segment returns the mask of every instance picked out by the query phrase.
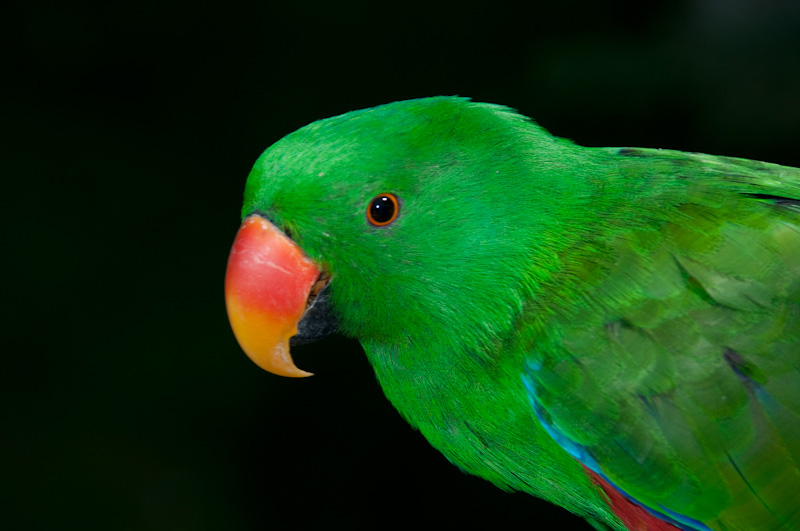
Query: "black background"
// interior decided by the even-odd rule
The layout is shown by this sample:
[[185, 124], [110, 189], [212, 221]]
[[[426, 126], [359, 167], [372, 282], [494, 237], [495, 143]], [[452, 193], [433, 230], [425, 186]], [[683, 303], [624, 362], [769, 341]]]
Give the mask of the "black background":
[[408, 427], [384, 399], [357, 342], [339, 337], [294, 351], [298, 366], [318, 374], [306, 380], [280, 379], [257, 369], [239, 349], [227, 324], [221, 288], [228, 250], [236, 231], [245, 176], [259, 152], [285, 134], [313, 120], [398, 99], [453, 93], [515, 107], [553, 132], [583, 144], [676, 148], [800, 165], [800, 4], [787, 0], [713, 0], [630, 2], [567, 1], [516, 8], [503, 3], [233, 2], [214, 4], [184, 1], [70, 2], [11, 0], [0, 7], [3, 53], [2, 147], [3, 339], [0, 505], [7, 529], [277, 529], [334, 525], [447, 525], [542, 528], [586, 528], [577, 517], [525, 495], [504, 493], [479, 479], [462, 474]]

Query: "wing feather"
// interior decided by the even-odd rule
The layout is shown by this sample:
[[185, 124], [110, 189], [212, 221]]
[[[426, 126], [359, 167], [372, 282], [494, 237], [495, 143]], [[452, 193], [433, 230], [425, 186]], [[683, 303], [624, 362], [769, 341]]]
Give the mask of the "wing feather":
[[[548, 320], [539, 328], [547, 332], [530, 346], [524, 376], [538, 418], [563, 448], [645, 506], [677, 521], [686, 529], [800, 529], [800, 208], [800, 170], [736, 159], [628, 149], [625, 157], [658, 158], [654, 167], [672, 168], [670, 176], [695, 163], [714, 175], [684, 185], [683, 195], [660, 198], [674, 203], [669, 210], [660, 205], [661, 223], [623, 226], [598, 234], [588, 246], [563, 261], [582, 264], [570, 276], [582, 295], [573, 305], [553, 304]], [[633, 202], [629, 211], [651, 207]]]

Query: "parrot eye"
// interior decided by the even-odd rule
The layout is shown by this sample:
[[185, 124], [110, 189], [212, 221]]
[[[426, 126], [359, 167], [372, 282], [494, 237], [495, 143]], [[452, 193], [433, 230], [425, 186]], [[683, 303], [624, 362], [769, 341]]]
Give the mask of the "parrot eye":
[[372, 199], [367, 209], [367, 217], [369, 222], [375, 226], [385, 226], [396, 220], [399, 210], [398, 198], [393, 194], [387, 193], [383, 193]]

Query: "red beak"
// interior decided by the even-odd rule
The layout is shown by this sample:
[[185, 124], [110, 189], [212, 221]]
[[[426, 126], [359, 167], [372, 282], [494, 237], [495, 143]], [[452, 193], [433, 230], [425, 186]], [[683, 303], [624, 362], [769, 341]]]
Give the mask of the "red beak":
[[310, 292], [321, 271], [295, 243], [269, 221], [258, 215], [251, 215], [245, 219], [238, 232], [229, 256], [225, 282], [225, 293], [228, 316], [237, 340], [244, 351], [257, 365], [274, 374], [292, 377], [304, 377], [312, 374], [295, 367], [289, 349], [289, 338], [297, 333], [297, 326], [305, 310]]

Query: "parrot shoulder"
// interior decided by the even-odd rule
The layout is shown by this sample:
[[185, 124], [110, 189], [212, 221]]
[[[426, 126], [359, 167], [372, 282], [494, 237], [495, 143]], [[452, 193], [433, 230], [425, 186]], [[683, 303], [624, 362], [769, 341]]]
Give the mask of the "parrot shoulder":
[[[662, 192], [660, 197], [635, 196], [615, 213], [617, 219], [562, 255], [565, 271], [553, 280], [553, 301], [543, 297], [530, 307], [528, 333], [523, 333], [520, 348], [526, 352], [522, 377], [538, 421], [567, 452], [630, 498], [682, 529], [774, 529], [800, 527], [796, 496], [800, 483], [800, 170], [770, 164], [722, 157], [655, 150], [619, 150], [622, 157], [648, 161], [641, 169], [620, 161], [620, 170]], [[646, 224], [630, 222], [636, 209], [650, 209]]]

